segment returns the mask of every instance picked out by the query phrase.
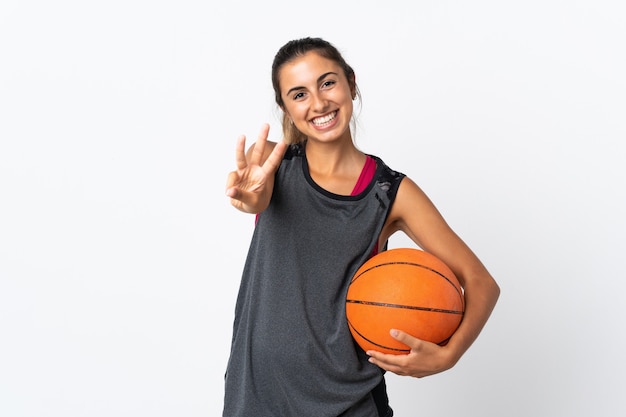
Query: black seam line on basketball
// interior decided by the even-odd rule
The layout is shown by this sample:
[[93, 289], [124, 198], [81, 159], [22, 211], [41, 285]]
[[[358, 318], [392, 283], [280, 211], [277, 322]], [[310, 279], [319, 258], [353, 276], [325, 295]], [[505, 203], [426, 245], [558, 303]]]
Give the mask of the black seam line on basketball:
[[450, 279], [438, 271], [425, 265], [419, 264], [414, 262], [402, 261], [394, 261], [392, 262], [386, 262], [386, 263], [373, 266], [363, 271], [358, 275], [353, 278], [352, 282], [356, 281], [360, 277], [367, 272], [373, 269], [389, 265], [399, 264], [402, 265], [410, 265], [420, 267], [428, 270], [435, 273], [443, 278], [452, 285], [459, 294], [461, 294], [458, 288], [454, 285]]
[[361, 337], [365, 340], [374, 345], [380, 347], [390, 350], [407, 353], [410, 352], [410, 349], [405, 349], [395, 348], [377, 343], [370, 339], [366, 337], [355, 328], [349, 320], [348, 322], [349, 326]]
[[346, 302], [349, 303], [365, 305], [393, 308], [415, 310], [442, 313], [451, 314], [455, 314], [462, 315], [463, 311], [432, 308], [416, 306], [411, 306], [403, 305], [388, 303], [377, 302], [358, 300], [347, 299]]

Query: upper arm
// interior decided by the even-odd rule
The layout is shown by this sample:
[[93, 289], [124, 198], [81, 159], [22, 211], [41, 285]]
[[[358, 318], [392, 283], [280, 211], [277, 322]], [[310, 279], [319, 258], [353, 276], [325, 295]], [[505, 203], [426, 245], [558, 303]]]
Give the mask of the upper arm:
[[400, 231], [404, 233], [422, 249], [435, 255], [452, 269], [463, 285], [466, 277], [474, 276], [478, 273], [485, 273], [484, 267], [472, 251], [452, 229], [427, 195], [409, 178], [405, 176], [400, 185], [387, 222], [381, 236], [381, 241], [385, 240], [395, 232]]

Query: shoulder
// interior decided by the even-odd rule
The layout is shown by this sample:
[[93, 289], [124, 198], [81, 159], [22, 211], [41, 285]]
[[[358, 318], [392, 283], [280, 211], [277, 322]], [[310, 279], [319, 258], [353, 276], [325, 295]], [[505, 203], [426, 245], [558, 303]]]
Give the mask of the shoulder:
[[427, 248], [433, 236], [444, 236], [447, 232], [447, 225], [439, 212], [433, 203], [426, 194], [412, 179], [407, 176], [403, 176], [399, 182], [396, 194], [380, 238], [384, 241], [397, 231], [401, 231], [405, 234], [419, 246], [423, 248]]
[[401, 182], [406, 176], [401, 172], [392, 169], [380, 158], [376, 156], [368, 154], [368, 156], [376, 162], [376, 170], [375, 179], [379, 187], [388, 194], [388, 195], [392, 201], [395, 197]]
[[399, 185], [396, 197], [390, 218], [401, 222], [401, 224], [408, 225], [414, 232], [419, 229], [428, 229], [429, 227], [439, 223], [443, 220], [438, 210], [431, 199], [417, 183], [407, 176], [405, 176]]

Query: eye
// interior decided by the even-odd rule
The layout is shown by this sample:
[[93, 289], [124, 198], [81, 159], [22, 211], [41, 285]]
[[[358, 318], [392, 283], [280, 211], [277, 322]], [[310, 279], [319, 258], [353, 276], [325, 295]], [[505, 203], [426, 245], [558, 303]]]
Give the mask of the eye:
[[334, 80], [327, 80], [322, 83], [322, 88], [328, 88], [333, 86], [337, 82]]
[[298, 92], [294, 94], [292, 98], [294, 99], [292, 100], [298, 100], [304, 97], [304, 92]]

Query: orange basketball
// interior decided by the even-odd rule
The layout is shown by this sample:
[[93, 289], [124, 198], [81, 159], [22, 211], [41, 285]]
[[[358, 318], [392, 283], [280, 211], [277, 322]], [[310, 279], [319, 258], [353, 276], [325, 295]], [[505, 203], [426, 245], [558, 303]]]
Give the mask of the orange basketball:
[[435, 256], [421, 250], [409, 248], [396, 248], [379, 253], [364, 263], [355, 274], [348, 289], [346, 301], [346, 313], [350, 330], [357, 343], [365, 350], [376, 350], [384, 353], [405, 354], [410, 352], [409, 347], [395, 340], [389, 333], [391, 329], [398, 329], [418, 338], [442, 345], [446, 343], [459, 326], [464, 313], [464, 294], [459, 282], [451, 269]]

